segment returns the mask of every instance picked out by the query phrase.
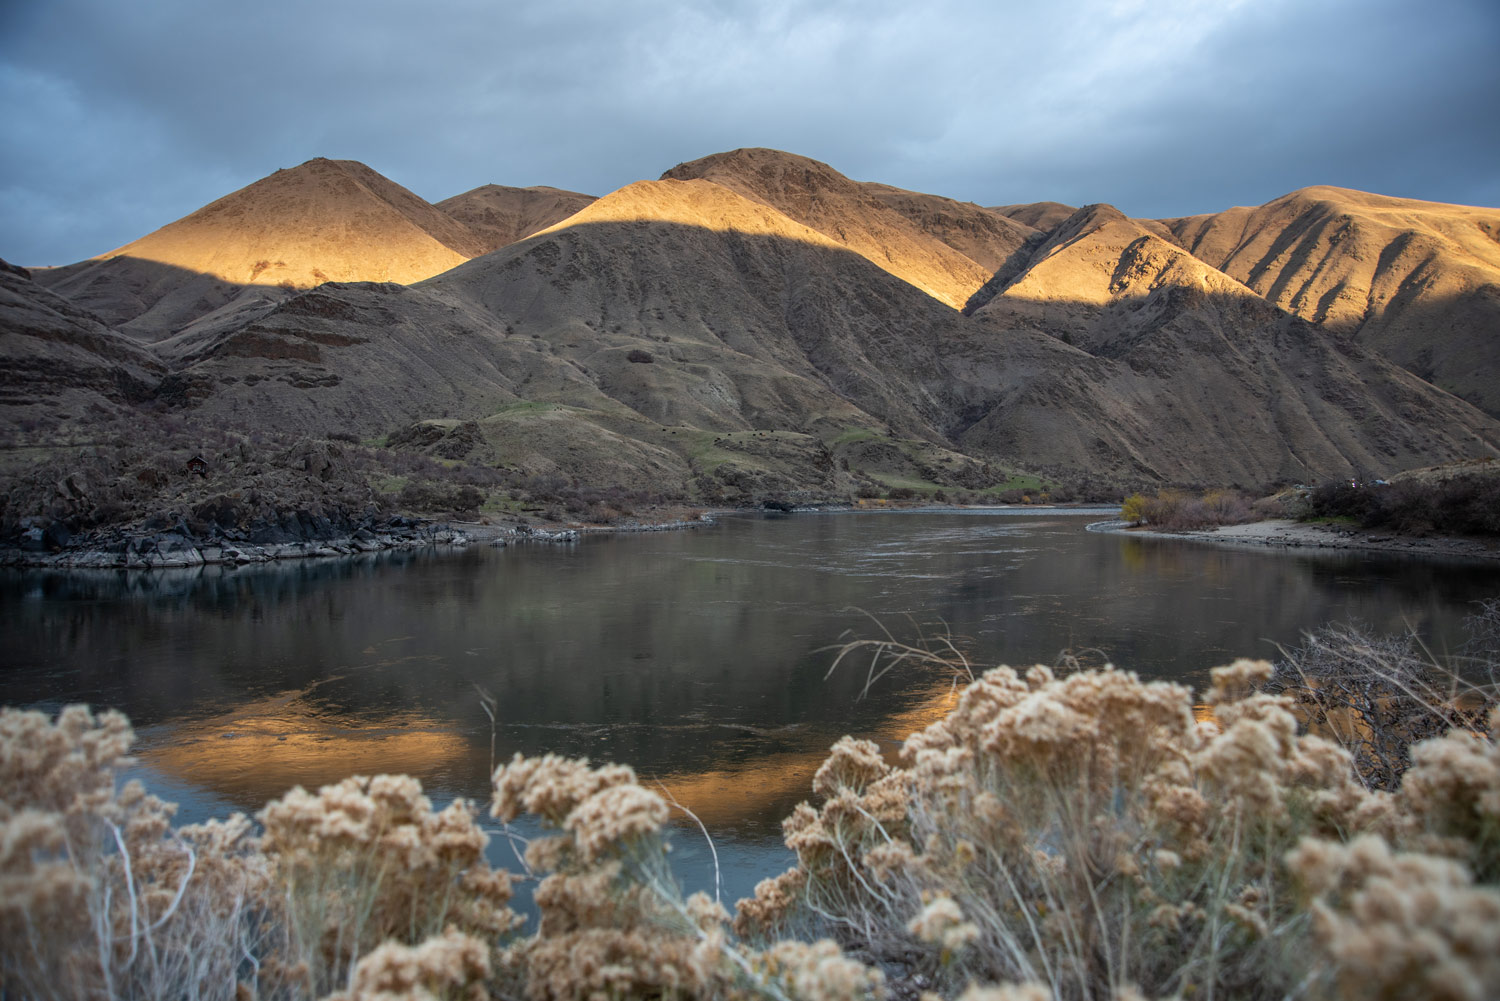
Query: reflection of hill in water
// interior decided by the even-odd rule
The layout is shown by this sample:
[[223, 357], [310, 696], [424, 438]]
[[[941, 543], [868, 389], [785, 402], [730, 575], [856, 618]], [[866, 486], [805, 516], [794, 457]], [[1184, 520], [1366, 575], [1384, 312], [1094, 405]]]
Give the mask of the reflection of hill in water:
[[1359, 618], [1380, 631], [1418, 627], [1438, 651], [1458, 645], [1464, 602], [1493, 592], [1493, 568], [1340, 554], [1312, 557], [1246, 552], [1084, 533], [1082, 518], [1004, 518], [950, 515], [849, 515], [775, 520], [727, 519], [715, 530], [593, 540], [570, 548], [473, 549], [432, 558], [407, 554], [240, 569], [148, 574], [12, 574], [0, 579], [0, 627], [9, 642], [0, 698], [20, 705], [84, 700], [125, 709], [145, 732], [151, 764], [171, 775], [208, 786], [248, 808], [293, 783], [316, 784], [355, 771], [408, 771], [449, 792], [484, 794], [490, 729], [474, 687], [483, 686], [498, 698], [497, 756], [551, 751], [633, 763], [644, 775], [664, 777], [684, 803], [731, 826], [754, 824], [806, 795], [808, 777], [828, 746], [844, 731], [896, 741], [940, 712], [947, 679], [906, 674], [886, 679], [863, 701], [864, 664], [847, 663], [828, 679], [829, 647], [847, 628], [873, 635], [862, 608], [907, 638], [907, 612], [918, 622], [946, 621], [981, 663], [1052, 661], [1063, 648], [1099, 648], [1121, 667], [1202, 684], [1208, 667], [1240, 654], [1267, 656], [1319, 623]]
[[[314, 689], [246, 702], [224, 713], [199, 720], [186, 720], [142, 733], [142, 761], [150, 768], [246, 809], [253, 809], [299, 784], [310, 789], [353, 774], [399, 772], [416, 776], [426, 787], [483, 796], [489, 764], [485, 736], [455, 731], [451, 721], [397, 710], [378, 720], [330, 713], [318, 704]], [[671, 796], [716, 830], [763, 836], [777, 832], [780, 818], [808, 796], [813, 774], [827, 755], [826, 733], [803, 726], [767, 727], [707, 722], [656, 725], [640, 722], [614, 724], [518, 724], [497, 735], [497, 750], [538, 753], [571, 743], [583, 744], [635, 730], [673, 745], [685, 737], [706, 747], [708, 755], [683, 769], [660, 757], [640, 770], [647, 784], [661, 783]], [[893, 757], [903, 737], [947, 714], [956, 697], [950, 682], [941, 679], [926, 691], [917, 689], [915, 708], [894, 714], [863, 736], [880, 740]]]

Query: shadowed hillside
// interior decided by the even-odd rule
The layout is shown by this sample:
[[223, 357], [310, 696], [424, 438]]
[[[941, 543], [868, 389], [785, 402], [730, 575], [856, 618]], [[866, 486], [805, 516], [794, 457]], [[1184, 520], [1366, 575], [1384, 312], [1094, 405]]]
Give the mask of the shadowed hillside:
[[1068, 465], [1128, 462], [1153, 479], [1255, 484], [1277, 479], [1304, 479], [1320, 470], [1407, 468], [1426, 454], [1469, 455], [1495, 446], [1495, 423], [1361, 348], [1336, 342], [1111, 208], [1099, 204], [1079, 209], [1034, 251], [1025, 269], [972, 314], [974, 319], [1006, 339], [1026, 330], [1055, 337], [1086, 352], [1091, 361], [1046, 371], [964, 433], [965, 449], [1018, 452], [1028, 458], [1049, 453]]
[[85, 423], [91, 419], [129, 414], [131, 404], [149, 400], [165, 369], [157, 356], [108, 327], [95, 315], [34, 282], [27, 271], [0, 261], [0, 408], [7, 431], [45, 418]]
[[544, 186], [518, 188], [489, 184], [439, 202], [435, 206], [464, 225], [480, 239], [480, 253], [486, 253], [519, 241], [570, 216], [595, 200], [595, 196]]
[[[1282, 308], [1269, 248], [1247, 284], [1205, 258], [1222, 258], [1232, 273], [1275, 227], [1264, 209], [1186, 221], [1131, 220], [1108, 206], [1017, 205], [994, 209], [847, 178], [818, 161], [752, 148], [703, 158], [597, 199], [560, 189], [483, 186], [433, 207], [357, 162], [317, 160], [261, 180], [100, 260], [3, 279], [8, 422], [31, 446], [99, 424], [121, 440], [134, 415], [205, 434], [269, 435], [292, 455], [295, 436], [337, 437], [380, 451], [391, 472], [370, 487], [387, 495], [457, 497], [452, 481], [425, 488], [408, 473], [443, 478], [461, 462], [471, 507], [503, 488], [540, 497], [612, 489], [720, 504], [1041, 487], [1038, 474], [1100, 496], [1148, 483], [1260, 484], [1396, 471], [1500, 451], [1500, 423], [1379, 357], [1374, 332], [1445, 317], [1451, 327], [1425, 347], [1435, 370], [1442, 350], [1471, 342], [1482, 374], [1490, 234], [1481, 211], [1417, 203], [1406, 248], [1442, 238], [1469, 255], [1432, 253], [1383, 310], [1349, 335], [1328, 314], [1322, 327]], [[1367, 196], [1338, 249], [1405, 204]], [[1320, 229], [1289, 225], [1273, 242], [1295, 258]], [[1400, 253], [1376, 254], [1377, 275], [1396, 274]]]
[[818, 161], [773, 150], [743, 149], [681, 164], [663, 174], [663, 179], [704, 179], [771, 206], [796, 221], [818, 231], [956, 310], [989, 278], [990, 271], [921, 228], [888, 204], [880, 196]]
[[1500, 210], [1392, 198], [1332, 187], [1313, 187], [1297, 191], [1256, 208], [1234, 208], [1221, 213], [1164, 221], [1194, 255], [1240, 280], [1271, 301], [1339, 335], [1350, 336], [1402, 366], [1494, 414], [1500, 414], [1500, 238]]

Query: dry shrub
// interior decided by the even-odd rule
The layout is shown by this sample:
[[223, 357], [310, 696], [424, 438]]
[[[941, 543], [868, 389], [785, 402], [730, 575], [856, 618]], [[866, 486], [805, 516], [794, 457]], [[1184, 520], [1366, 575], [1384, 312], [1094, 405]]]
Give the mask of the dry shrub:
[[451, 929], [442, 935], [430, 938], [416, 946], [407, 946], [390, 940], [383, 944], [357, 963], [349, 990], [330, 994], [325, 1001], [481, 1001], [490, 996], [487, 985], [491, 970], [489, 945], [480, 939]]
[[1490, 708], [1496, 704], [1495, 670], [1500, 666], [1500, 651], [1484, 630], [1495, 603], [1489, 602], [1467, 621], [1471, 639], [1466, 657], [1456, 662], [1464, 674], [1435, 660], [1412, 635], [1379, 637], [1356, 625], [1332, 625], [1309, 633], [1299, 647], [1283, 651], [1269, 689], [1293, 699], [1298, 717], [1315, 732], [1334, 740], [1351, 753], [1357, 773], [1370, 788], [1395, 791], [1410, 764], [1411, 748], [1420, 741], [1440, 736], [1453, 728], [1482, 731]]
[[416, 778], [382, 775], [371, 778], [355, 776], [310, 794], [298, 786], [258, 814], [264, 828], [261, 848], [268, 859], [284, 917], [288, 946], [285, 962], [294, 965], [315, 995], [325, 993], [347, 983], [359, 958], [387, 941], [411, 947], [450, 928], [497, 945], [521, 920], [507, 905], [512, 892], [508, 872], [492, 870], [483, 855], [489, 836], [475, 824], [475, 809], [462, 799], [435, 813]]
[[1470, 474], [1453, 476], [1437, 480], [1403, 479], [1393, 483], [1363, 483], [1345, 480], [1325, 482], [1312, 490], [1309, 499], [1309, 516], [1317, 518], [1351, 518], [1362, 527], [1424, 536], [1432, 532], [1500, 536], [1500, 477]]
[[1176, 490], [1160, 490], [1154, 498], [1135, 494], [1127, 497], [1122, 508], [1121, 518], [1134, 524], [1144, 523], [1165, 531], [1191, 531], [1226, 525], [1240, 524], [1256, 519], [1249, 500], [1244, 495], [1232, 490], [1210, 490], [1199, 496]]
[[1484, 1001], [1495, 996], [1500, 983], [1500, 893], [1493, 887], [1475, 886], [1468, 870], [1450, 860], [1412, 852], [1393, 852], [1384, 839], [1367, 834], [1345, 844], [1309, 839], [1288, 856], [1289, 867], [1315, 896], [1310, 904], [1315, 938], [1327, 956], [1327, 967], [1318, 971], [1340, 997], [1351, 999], [1421, 998], [1436, 1001]]
[[116, 787], [116, 770], [125, 765], [134, 736], [125, 717], [112, 711], [94, 715], [82, 706], [69, 706], [53, 721], [42, 713], [0, 709], [0, 979], [4, 996], [34, 998], [234, 998], [242, 977], [254, 988], [256, 971], [241, 964], [257, 947], [265, 873], [249, 837], [249, 823], [243, 816], [172, 830], [170, 820], [174, 807], [146, 794], [138, 782]]
[[1041, 984], [1055, 998], [1107, 998], [1132, 985], [1148, 996], [1294, 997], [1313, 969], [1301, 939], [1309, 920], [1282, 859], [1305, 836], [1340, 841], [1356, 831], [1397, 832], [1390, 797], [1367, 791], [1353, 774], [1348, 753], [1324, 738], [1300, 733], [1288, 699], [1258, 691], [1272, 670], [1265, 662], [1242, 661], [1214, 671], [1211, 721], [1196, 720], [1190, 690], [1109, 669], [1056, 677], [1048, 668], [990, 670], [965, 690], [951, 715], [906, 741], [900, 768], [878, 764], [873, 746], [841, 740], [818, 776], [822, 806], [801, 805], [785, 823], [786, 842], [799, 857], [795, 871], [762, 884], [753, 900], [741, 903], [737, 927], [748, 934], [771, 933], [809, 917], [883, 958], [893, 971], [955, 992], [967, 982]]
[[1467, 635], [1463, 648], [1464, 655], [1483, 664], [1500, 667], [1500, 597], [1476, 601], [1476, 611], [1465, 618], [1464, 624]]
[[667, 866], [662, 828], [668, 817], [668, 805], [659, 795], [639, 785], [631, 768], [614, 764], [591, 769], [587, 762], [549, 755], [531, 760], [519, 755], [495, 772], [493, 813], [506, 822], [527, 811], [563, 833], [531, 841], [524, 856], [529, 871], [541, 879], [534, 896], [541, 916], [536, 933], [510, 947], [504, 959], [511, 990], [535, 1001], [578, 998], [693, 997], [807, 999], [811, 1001], [853, 1001], [879, 995], [881, 974], [844, 957], [834, 943], [782, 942], [761, 953], [740, 949], [728, 937], [728, 914], [719, 903], [699, 892], [684, 899]]

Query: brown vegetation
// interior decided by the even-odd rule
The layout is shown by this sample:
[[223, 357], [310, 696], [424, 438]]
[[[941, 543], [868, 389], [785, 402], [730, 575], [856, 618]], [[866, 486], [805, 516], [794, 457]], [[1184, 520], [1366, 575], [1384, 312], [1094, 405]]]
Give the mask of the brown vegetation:
[[[1500, 989], [1500, 728], [1492, 684], [1468, 684], [1464, 712], [1452, 715], [1451, 689], [1410, 683], [1414, 670], [1387, 651], [1356, 646], [1352, 634], [1328, 634], [1297, 658], [1302, 674], [1247, 660], [1217, 670], [1199, 708], [1190, 689], [1117, 671], [992, 670], [982, 675], [916, 647], [886, 647], [900, 662], [925, 659], [971, 679], [951, 715], [909, 738], [895, 766], [873, 744], [844, 737], [814, 775], [813, 794], [784, 823], [797, 866], [761, 884], [734, 918], [705, 893], [683, 894], [666, 863], [663, 827], [672, 806], [623, 766], [519, 755], [494, 773], [492, 811], [503, 823], [528, 812], [552, 831], [527, 843], [517, 875], [490, 869], [475, 809], [461, 800], [436, 813], [410, 777], [353, 778], [311, 794], [298, 788], [264, 808], [258, 832], [245, 817], [173, 830], [168, 806], [113, 778], [132, 739], [124, 717], [71, 708], [57, 718], [5, 709], [0, 730], [0, 988], [13, 997], [394, 998], [869, 998], [930, 988], [939, 997], [1040, 999], [1428, 997], [1479, 1001]], [[529, 928], [507, 907], [512, 879], [534, 880], [539, 921]], [[1483, 645], [1499, 612], [1486, 604], [1472, 634]], [[1356, 664], [1386, 686], [1364, 702]], [[1344, 661], [1326, 656], [1336, 635], [1351, 644]], [[1335, 710], [1355, 727], [1328, 726]]]
[[1186, 492], [1177, 490], [1160, 490], [1153, 498], [1137, 493], [1126, 498], [1122, 504], [1121, 519], [1135, 525], [1145, 524], [1164, 531], [1192, 531], [1224, 525], [1242, 524], [1254, 520], [1257, 516], [1248, 497], [1234, 490], [1210, 490], [1196, 497]]
[[1365, 483], [1343, 480], [1324, 483], [1310, 493], [1307, 516], [1314, 518], [1349, 518], [1362, 527], [1415, 535], [1439, 534], [1500, 535], [1500, 476], [1472, 472], [1435, 480], [1399, 479], [1390, 483]]

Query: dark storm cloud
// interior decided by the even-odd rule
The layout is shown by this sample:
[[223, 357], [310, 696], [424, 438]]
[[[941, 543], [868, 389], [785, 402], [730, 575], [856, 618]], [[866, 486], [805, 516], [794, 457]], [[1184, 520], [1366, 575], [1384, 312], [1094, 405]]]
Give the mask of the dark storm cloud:
[[773, 146], [825, 160], [847, 174], [992, 204], [1026, 200], [1112, 201], [1131, 214], [1165, 216], [1260, 202], [1309, 183], [1335, 184], [1419, 198], [1499, 204], [1500, 12], [1489, 0], [1306, 0], [1011, 3], [943, 2], [508, 2], [457, 0], [419, 5], [379, 0], [234, 4], [187, 0], [128, 5], [96, 0], [9, 5], [0, 22], [0, 99], [7, 109], [6, 142], [0, 149], [0, 256], [24, 263], [61, 263], [109, 250], [276, 169], [320, 155], [358, 159], [433, 201], [484, 183], [551, 184], [599, 194], [697, 156], [745, 145]]

